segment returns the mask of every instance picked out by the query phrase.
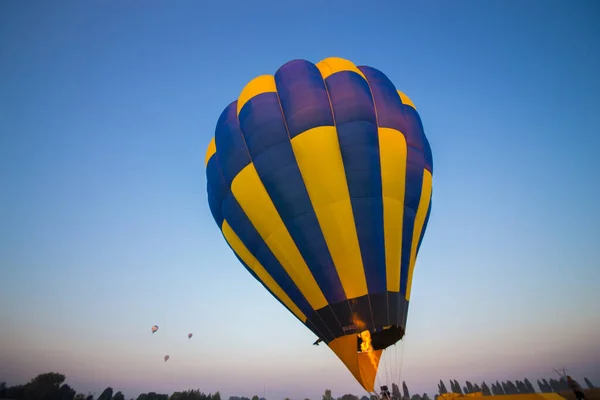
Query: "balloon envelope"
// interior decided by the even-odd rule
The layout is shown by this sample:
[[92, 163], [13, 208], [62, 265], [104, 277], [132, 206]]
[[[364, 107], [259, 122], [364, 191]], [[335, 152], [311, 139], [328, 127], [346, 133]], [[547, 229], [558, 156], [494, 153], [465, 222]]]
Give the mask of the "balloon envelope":
[[154, 333], [159, 329], [157, 325], [154, 325], [151, 329], [152, 333]]
[[380, 70], [365, 66], [358, 67], [351, 62], [340, 58], [328, 58], [316, 64], [296, 59], [281, 66], [274, 75], [259, 76], [246, 85], [237, 99], [227, 106], [218, 120], [214, 137], [207, 150], [206, 163], [208, 201], [213, 217], [227, 242], [241, 263], [282, 304], [332, 349], [365, 389], [372, 393], [382, 351], [402, 338], [405, 332], [414, 266], [431, 211], [433, 159], [430, 146], [414, 104]]

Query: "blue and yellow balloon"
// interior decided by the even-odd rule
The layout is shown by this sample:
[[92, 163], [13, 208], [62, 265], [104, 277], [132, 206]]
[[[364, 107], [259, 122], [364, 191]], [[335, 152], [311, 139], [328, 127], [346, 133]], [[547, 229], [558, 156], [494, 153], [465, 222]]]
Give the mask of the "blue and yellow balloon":
[[372, 392], [382, 351], [404, 337], [414, 266], [431, 211], [433, 161], [431, 149], [415, 106], [380, 70], [366, 66], [357, 66], [344, 58], [328, 58], [316, 64], [303, 60], [293, 60], [280, 67], [274, 75], [259, 76], [245, 85], [238, 99], [227, 106], [218, 120], [215, 133], [206, 153], [207, 192], [210, 210], [225, 239], [239, 260], [256, 279], [309, 329], [330, 347], [367, 391]]

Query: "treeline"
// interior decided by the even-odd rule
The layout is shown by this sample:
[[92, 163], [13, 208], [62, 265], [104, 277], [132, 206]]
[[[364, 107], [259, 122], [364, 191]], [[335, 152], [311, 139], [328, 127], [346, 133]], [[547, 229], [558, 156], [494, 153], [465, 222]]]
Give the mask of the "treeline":
[[[452, 393], [464, 394], [480, 392], [485, 396], [512, 394], [516, 394], [537, 393], [529, 379], [525, 378], [524, 380], [493, 382], [489, 385], [484, 381], [480, 385], [471, 383], [470, 381], [466, 381], [462, 388], [457, 380], [449, 380], [450, 384], [450, 390], [448, 390], [445, 384], [441, 379], [438, 385], [438, 390], [439, 394]], [[549, 393], [570, 390], [565, 377], [559, 380], [551, 378], [550, 380], [542, 379], [537, 379], [537, 385], [542, 393]], [[592, 389], [594, 386], [587, 376], [584, 380], [588, 388]]]
[[[65, 382], [65, 375], [58, 373], [51, 372], [38, 375], [29, 382], [23, 385], [7, 386], [4, 382], [0, 384], [0, 399], [21, 400], [125, 400], [125, 397], [121, 391], [114, 392], [113, 388], [107, 387], [97, 398], [91, 393], [84, 394], [78, 393]], [[175, 392], [170, 395], [153, 392], [143, 393], [137, 396], [137, 400], [221, 400], [220, 392], [206, 394], [198, 390], [186, 390], [188, 391]]]
[[[8, 386], [4, 383], [0, 383], [0, 399], [21, 400], [126, 400], [122, 392], [114, 390], [109, 386], [97, 397], [90, 393], [78, 393], [65, 382], [65, 375], [58, 373], [51, 372], [38, 375], [29, 382], [22, 385]], [[438, 384], [438, 394], [434, 395], [436, 400], [440, 394], [451, 393], [465, 394], [480, 392], [486, 396], [509, 394], [536, 393], [535, 388], [526, 377], [524, 380], [500, 382], [474, 384], [469, 381], [462, 385], [456, 380], [449, 380], [450, 390], [441, 379]], [[154, 392], [142, 393], [134, 400], [222, 400], [219, 392], [206, 394], [197, 389], [193, 389], [170, 394], [163, 394]], [[392, 400], [431, 400], [427, 393], [411, 395], [406, 382], [402, 382], [402, 390], [396, 383], [392, 383], [391, 389]], [[552, 379], [537, 380], [537, 384], [541, 392], [547, 393], [564, 391], [569, 389], [566, 379], [562, 378], [560, 380]], [[365, 396], [359, 397], [352, 394], [345, 394], [338, 398], [333, 397], [331, 390], [326, 390], [321, 400], [377, 400], [376, 396]], [[231, 396], [228, 400], [266, 400], [265, 398], [254, 396], [252, 398], [246, 397]], [[583, 379], [588, 388], [592, 389], [594, 386], [588, 378]]]

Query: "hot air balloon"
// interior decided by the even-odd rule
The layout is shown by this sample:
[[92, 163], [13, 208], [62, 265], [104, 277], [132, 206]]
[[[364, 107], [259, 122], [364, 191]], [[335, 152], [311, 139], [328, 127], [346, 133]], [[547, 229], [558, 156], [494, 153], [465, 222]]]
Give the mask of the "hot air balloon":
[[316, 64], [303, 60], [293, 60], [280, 67], [275, 74], [258, 76], [245, 86], [237, 99], [226, 107], [219, 118], [206, 154], [207, 193], [210, 210], [224, 238], [242, 265], [277, 299], [338, 356], [360, 384], [372, 393], [382, 352], [404, 337], [414, 268], [428, 222], [431, 208], [433, 163], [431, 149], [415, 106], [405, 94], [399, 91], [384, 73], [372, 67], [360, 66], [342, 58], [328, 58]]
[[169, 355], [165, 355], [164, 358], [165, 363], [170, 357]]
[[188, 335], [188, 339], [190, 339], [193, 335], [194, 334], [190, 333]]
[[155, 325], [153, 326], [152, 326], [151, 330], [153, 334], [160, 328], [156, 325]]

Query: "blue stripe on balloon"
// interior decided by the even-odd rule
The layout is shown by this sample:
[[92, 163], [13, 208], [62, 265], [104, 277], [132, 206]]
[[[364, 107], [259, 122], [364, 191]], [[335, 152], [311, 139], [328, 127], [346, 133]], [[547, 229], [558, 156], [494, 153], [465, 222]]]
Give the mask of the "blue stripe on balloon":
[[218, 159], [215, 153], [209, 160], [206, 168], [207, 180], [207, 196], [210, 210], [218, 227], [222, 226], [224, 217], [221, 210], [222, 204], [229, 191], [229, 187], [223, 176], [222, 172], [220, 168]]
[[294, 60], [283, 65], [274, 75], [280, 102], [282, 107], [290, 137], [292, 138], [312, 128], [323, 126], [334, 126], [333, 118], [326, 89], [319, 69], [313, 64], [304, 60]]
[[237, 174], [251, 162], [240, 128], [237, 116], [237, 100], [225, 108], [218, 121], [215, 132], [215, 137], [216, 151], [223, 174], [229, 186]]
[[370, 87], [377, 114], [377, 122], [379, 127], [395, 129], [401, 131], [403, 124], [403, 105], [394, 85], [388, 77], [380, 71], [374, 68], [362, 66], [358, 68], [366, 77]]
[[249, 251], [265, 269], [274, 280], [305, 315], [311, 315], [313, 310], [309, 303], [300, 291], [286, 271], [270, 250], [268, 246], [252, 224], [235, 198], [230, 192], [226, 197], [222, 206], [223, 216], [236, 234]]
[[346, 175], [367, 284], [369, 293], [386, 292], [386, 272], [383, 221], [383, 205], [378, 133], [375, 112], [369, 86], [361, 76], [354, 72], [342, 71], [329, 76], [325, 81], [329, 94], [336, 124], [341, 153]]
[[333, 303], [345, 300], [345, 293], [330, 254], [298, 166], [286, 128], [281, 109], [276, 93], [270, 92], [255, 96], [243, 106], [239, 114], [240, 125], [248, 146], [249, 151], [258, 174], [281, 218], [327, 301]]
[[[256, 274], [237, 254], [233, 249], [229, 246], [236, 257], [239, 261], [250, 274], [270, 293], [279, 303], [287, 309], [297, 318], [289, 309], [269, 288], [269, 287], [264, 284]], [[320, 331], [311, 320], [307, 319], [306, 322], [299, 320], [316, 335], [320, 337], [322, 336]]]
[[417, 248], [417, 255], [419, 251], [424, 237], [425, 232], [427, 228], [432, 207], [432, 200], [430, 197], [429, 205], [424, 222], [423, 228], [422, 228]]
[[401, 279], [400, 292], [405, 296], [408, 282], [408, 273], [409, 269], [415, 218], [420, 200], [425, 165], [424, 148], [424, 134], [421, 122], [416, 110], [409, 106], [403, 104], [403, 125], [401, 130], [405, 135], [407, 142], [407, 156], [405, 197], [404, 204], [405, 208], [403, 226], [403, 237], [401, 261]]

